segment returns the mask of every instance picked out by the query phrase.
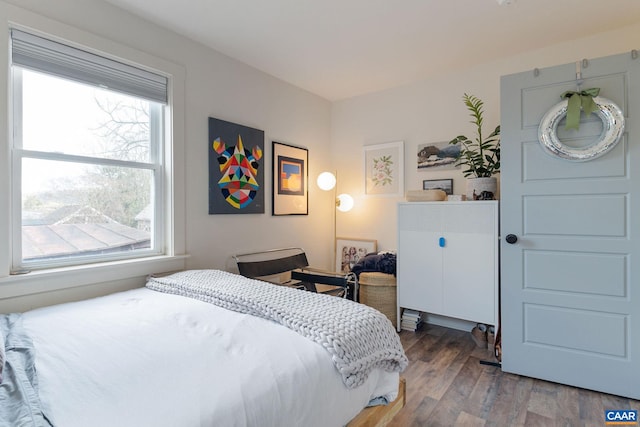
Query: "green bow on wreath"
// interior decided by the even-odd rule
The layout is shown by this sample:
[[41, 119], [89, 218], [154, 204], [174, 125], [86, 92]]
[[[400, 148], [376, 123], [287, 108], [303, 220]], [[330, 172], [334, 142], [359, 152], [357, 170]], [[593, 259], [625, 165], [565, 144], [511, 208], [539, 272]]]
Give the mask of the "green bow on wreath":
[[580, 111], [583, 110], [586, 116], [598, 110], [597, 104], [593, 101], [593, 97], [597, 97], [599, 94], [600, 88], [592, 88], [577, 92], [575, 91], [566, 91], [561, 94], [561, 98], [568, 100], [565, 128], [566, 130], [573, 129], [579, 130], [580, 116]]

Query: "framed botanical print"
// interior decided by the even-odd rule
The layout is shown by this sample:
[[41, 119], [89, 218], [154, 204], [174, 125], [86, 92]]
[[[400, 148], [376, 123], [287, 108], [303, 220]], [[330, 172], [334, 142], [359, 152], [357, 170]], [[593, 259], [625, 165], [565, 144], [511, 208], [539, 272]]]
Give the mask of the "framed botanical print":
[[404, 152], [403, 141], [364, 146], [365, 195], [373, 195], [402, 196], [404, 191]]

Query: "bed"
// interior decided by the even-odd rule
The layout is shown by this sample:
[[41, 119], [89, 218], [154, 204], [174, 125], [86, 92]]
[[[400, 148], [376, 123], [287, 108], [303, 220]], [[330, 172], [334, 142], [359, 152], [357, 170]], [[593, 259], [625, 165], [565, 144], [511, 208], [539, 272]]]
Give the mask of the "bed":
[[[392, 402], [398, 395], [399, 373], [407, 366], [404, 352], [393, 343], [365, 350], [343, 341], [342, 332], [327, 334], [321, 322], [346, 323], [352, 316], [356, 325], [374, 323], [375, 332], [393, 341], [386, 327], [398, 338], [389, 320], [374, 310], [348, 300], [274, 285], [215, 270], [198, 270], [149, 280], [146, 287], [89, 300], [38, 309], [20, 314], [3, 315], [0, 319], [0, 336], [5, 350], [0, 393], [0, 425], [73, 427], [126, 426], [182, 427], [203, 426], [344, 426], [368, 405]], [[329, 312], [325, 320], [311, 318], [301, 310], [285, 313], [277, 300], [298, 306], [325, 304], [338, 307], [335, 313]], [[356, 312], [371, 310], [371, 320], [360, 321]], [[225, 289], [211, 291], [208, 281]], [[258, 301], [250, 301], [246, 294], [259, 295]]]

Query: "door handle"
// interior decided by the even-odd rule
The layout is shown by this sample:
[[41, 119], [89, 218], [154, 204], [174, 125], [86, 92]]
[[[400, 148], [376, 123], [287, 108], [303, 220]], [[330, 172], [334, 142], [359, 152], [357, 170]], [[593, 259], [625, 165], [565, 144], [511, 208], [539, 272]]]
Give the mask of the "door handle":
[[505, 239], [507, 243], [512, 244], [516, 243], [518, 241], [518, 237], [516, 235], [512, 234], [508, 234]]

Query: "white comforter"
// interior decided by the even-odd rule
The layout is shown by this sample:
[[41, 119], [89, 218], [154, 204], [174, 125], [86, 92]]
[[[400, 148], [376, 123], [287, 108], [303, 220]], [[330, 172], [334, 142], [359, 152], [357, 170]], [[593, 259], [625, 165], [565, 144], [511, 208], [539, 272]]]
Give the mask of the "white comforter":
[[362, 387], [348, 391], [327, 352], [319, 345], [284, 327], [263, 319], [230, 311], [193, 299], [141, 289], [96, 299], [35, 310], [24, 314], [24, 326], [34, 342], [40, 394], [44, 411], [56, 427], [133, 426], [137, 427], [254, 426], [341, 426], [356, 415], [371, 399], [382, 395], [391, 401], [397, 396], [398, 374], [374, 370]]

